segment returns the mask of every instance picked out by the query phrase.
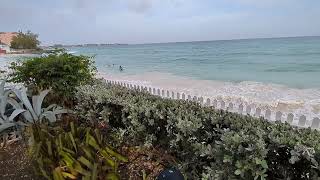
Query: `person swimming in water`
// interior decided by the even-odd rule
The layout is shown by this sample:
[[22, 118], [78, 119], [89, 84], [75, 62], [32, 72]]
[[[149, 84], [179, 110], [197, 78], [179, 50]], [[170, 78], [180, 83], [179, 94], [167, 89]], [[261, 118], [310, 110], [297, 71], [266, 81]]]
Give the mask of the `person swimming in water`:
[[120, 64], [119, 69], [119, 71], [123, 71], [124, 70], [122, 66]]

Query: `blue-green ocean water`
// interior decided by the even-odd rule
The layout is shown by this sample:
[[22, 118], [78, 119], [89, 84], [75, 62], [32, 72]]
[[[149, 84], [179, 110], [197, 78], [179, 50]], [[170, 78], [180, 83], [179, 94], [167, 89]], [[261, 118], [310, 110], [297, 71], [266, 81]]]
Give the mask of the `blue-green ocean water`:
[[[78, 54], [93, 56], [98, 70], [104, 77], [115, 80], [125, 81], [130, 83], [141, 84], [145, 86], [160, 88], [214, 99], [221, 98], [231, 102], [244, 102], [248, 104], [254, 104], [260, 107], [269, 107], [273, 112], [280, 111], [286, 113], [292, 113], [296, 115], [304, 115], [308, 118], [320, 117], [320, 37], [298, 37], [294, 38], [257, 39], [197, 42], [171, 43], [153, 44], [96, 46], [67, 48], [68, 51]], [[0, 56], [0, 67], [5, 66], [8, 61], [19, 59], [20, 55]], [[119, 71], [119, 65], [124, 66], [124, 71]]]
[[168, 73], [179, 76], [190, 77], [203, 80], [213, 80], [235, 82], [250, 81], [285, 85], [289, 87], [298, 88], [320, 88], [320, 37], [297, 37], [295, 38], [253, 39], [199, 42], [168, 43], [154, 44], [130, 45], [116, 45], [93, 47], [85, 47], [69, 48], [70, 51], [74, 51], [79, 54], [95, 55], [95, 59], [98, 69], [103, 72], [120, 73], [118, 68], [120, 64], [126, 69], [121, 74], [142, 74], [146, 72], [159, 72]]

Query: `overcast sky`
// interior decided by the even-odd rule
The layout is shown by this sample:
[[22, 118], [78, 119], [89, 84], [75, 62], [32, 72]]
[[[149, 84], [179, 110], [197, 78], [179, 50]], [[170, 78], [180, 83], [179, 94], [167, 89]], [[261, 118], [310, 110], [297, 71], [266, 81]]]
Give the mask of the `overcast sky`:
[[39, 34], [41, 42], [45, 44], [61, 43], [65, 44], [84, 43], [138, 43], [161, 42], [193, 41], [227, 39], [294, 36], [309, 36], [320, 35], [320, 0], [0, 0], [0, 31], [7, 31], [30, 30]]

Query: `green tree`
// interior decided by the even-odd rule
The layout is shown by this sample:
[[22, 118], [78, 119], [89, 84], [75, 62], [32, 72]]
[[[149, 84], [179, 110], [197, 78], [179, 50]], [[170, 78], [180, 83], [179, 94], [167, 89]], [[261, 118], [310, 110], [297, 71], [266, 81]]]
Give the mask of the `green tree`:
[[37, 49], [40, 42], [38, 39], [38, 35], [33, 33], [30, 31], [28, 31], [24, 33], [21, 31], [19, 31], [18, 35], [14, 37], [13, 38], [11, 44], [11, 48], [16, 49]]

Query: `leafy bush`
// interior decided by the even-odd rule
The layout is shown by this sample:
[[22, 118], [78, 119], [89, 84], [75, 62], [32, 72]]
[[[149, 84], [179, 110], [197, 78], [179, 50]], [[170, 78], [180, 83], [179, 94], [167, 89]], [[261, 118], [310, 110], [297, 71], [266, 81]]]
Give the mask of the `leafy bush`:
[[64, 129], [59, 126], [50, 127], [50, 126], [43, 124], [35, 124], [32, 128], [32, 133], [33, 143], [30, 149], [36, 162], [36, 167], [42, 176], [48, 179], [60, 180], [65, 179], [101, 179], [116, 180], [120, 178], [118, 174], [117, 169], [119, 163], [128, 161], [126, 158], [116, 152], [110, 147], [106, 145], [106, 137], [102, 135], [99, 130], [88, 127], [76, 126], [72, 121], [69, 126]]
[[92, 63], [94, 63], [90, 57], [80, 55], [80, 56], [70, 54], [63, 52], [54, 52], [47, 56], [35, 57], [28, 59], [12, 63], [10, 68], [13, 72], [9, 74], [11, 82], [20, 83], [24, 83], [26, 86], [35, 88], [37, 91], [45, 89], [52, 89], [54, 94], [55, 100], [64, 102], [71, 99], [75, 92], [77, 86], [82, 85], [91, 81], [95, 74], [96, 70]]
[[101, 121], [107, 121], [110, 126], [114, 128], [118, 139], [130, 144], [160, 147], [166, 149], [179, 160], [180, 167], [188, 178], [194, 179], [313, 179], [320, 176], [319, 166], [320, 140], [320, 132], [309, 129], [297, 129], [289, 125], [277, 122], [271, 123], [265, 120], [214, 109], [210, 107], [203, 107], [197, 103], [186, 101], [165, 99], [142, 92], [100, 82], [80, 87], [76, 95], [78, 102], [76, 109], [80, 117], [84, 120], [90, 119], [89, 123], [95, 123]]

